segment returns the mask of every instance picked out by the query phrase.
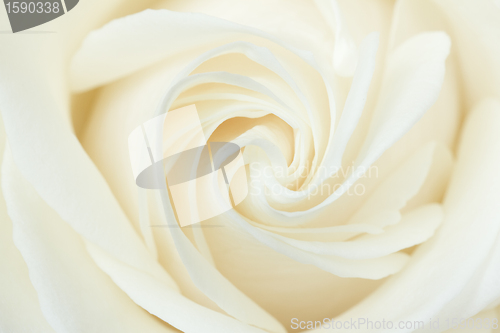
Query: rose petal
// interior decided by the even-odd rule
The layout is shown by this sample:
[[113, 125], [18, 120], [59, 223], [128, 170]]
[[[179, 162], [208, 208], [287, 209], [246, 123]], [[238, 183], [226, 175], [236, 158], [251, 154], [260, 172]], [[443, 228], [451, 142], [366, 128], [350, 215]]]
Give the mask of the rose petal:
[[[175, 283], [150, 254], [142, 241], [135, 232], [106, 183], [82, 148], [63, 115], [67, 114], [65, 103], [64, 92], [60, 87], [62, 83], [60, 76], [50, 72], [51, 67], [58, 65], [48, 60], [46, 65], [42, 65], [44, 54], [31, 59], [32, 54], [29, 44], [19, 43], [9, 49], [16, 55], [3, 53], [9, 60], [3, 59], [10, 65], [9, 70], [2, 66], [0, 103], [13, 156], [19, 169], [46, 202], [57, 211], [60, 216], [76, 230], [87, 238], [126, 262], [141, 268], [162, 279], [173, 288], [177, 288]], [[36, 69], [26, 66], [30, 63], [37, 64]], [[10, 68], [17, 68], [13, 73]], [[23, 98], [28, 95], [32, 98]]]
[[[458, 159], [444, 203], [445, 217], [443, 224], [434, 237], [419, 248], [413, 255], [412, 259], [404, 271], [390, 279], [379, 289], [355, 307], [341, 316], [339, 320], [354, 317], [364, 317], [374, 321], [376, 317], [394, 321], [405, 320], [415, 321], [423, 320], [427, 323], [430, 318], [443, 314], [461, 315], [465, 318], [472, 316], [489, 303], [500, 297], [500, 285], [498, 284], [500, 252], [499, 240], [500, 224], [500, 178], [490, 176], [495, 174], [500, 160], [500, 103], [496, 101], [488, 101], [478, 105], [468, 118], [462, 135]], [[460, 307], [460, 313], [452, 311], [456, 306]], [[384, 303], [384, 307], [376, 306]], [[401, 332], [412, 331], [408, 329]]]
[[178, 226], [169, 197], [167, 190], [160, 190], [161, 197], [166, 221], [170, 228], [168, 228], [179, 254], [195, 285], [222, 309], [234, 317], [246, 323], [259, 327], [264, 328], [272, 332], [282, 332], [285, 330], [281, 324], [258, 305], [239, 290], [225, 277], [201, 255]]
[[354, 75], [358, 59], [357, 49], [353, 39], [350, 35], [341, 11], [336, 0], [315, 0], [316, 5], [330, 27], [335, 33], [335, 44], [333, 52], [333, 66], [337, 74], [344, 77], [350, 77]]
[[[195, 49], [199, 52], [192, 52], [195, 56], [208, 47], [212, 48], [229, 42], [237, 36], [241, 41], [253, 36], [263, 37], [295, 51], [300, 54], [306, 54], [282, 42], [274, 37], [256, 29], [201, 14], [191, 13], [181, 13], [164, 10], [146, 10], [146, 11], [110, 22], [102, 28], [89, 34], [73, 59], [71, 66], [71, 80], [73, 89], [77, 91], [83, 91], [112, 81], [146, 67], [160, 60], [176, 54], [185, 54], [185, 51]], [[173, 30], [182, 31], [182, 34], [164, 34], [163, 31]], [[194, 59], [192, 54], [187, 56], [187, 60]]]
[[404, 266], [409, 258], [406, 254], [398, 252], [380, 258], [356, 260], [350, 260], [334, 256], [321, 255], [305, 251], [284, 242], [268, 232], [257, 228], [251, 225], [241, 216], [237, 213], [229, 210], [225, 215], [229, 220], [234, 222], [251, 235], [277, 252], [285, 255], [299, 262], [306, 264], [312, 264], [324, 270], [341, 277], [356, 277], [368, 279], [380, 279], [397, 272]]
[[[380, 99], [373, 120], [370, 131], [356, 163], [356, 171], [345, 181], [341, 187], [319, 204], [308, 210], [292, 212], [283, 212], [270, 207], [266, 202], [262, 202], [261, 208], [267, 221], [271, 223], [279, 223], [279, 219], [285, 219], [292, 224], [318, 218], [314, 212], [318, 213], [345, 193], [348, 188], [358, 180], [361, 174], [358, 170], [368, 170], [369, 166], [378, 159], [383, 152], [390, 147], [416, 123], [437, 99], [444, 77], [444, 62], [449, 52], [450, 44], [449, 38], [443, 33], [423, 33], [407, 41], [396, 50], [389, 58]], [[284, 189], [284, 193], [294, 200], [298, 198], [310, 198], [306, 195], [311, 191], [296, 192]]]
[[299, 249], [313, 253], [324, 255], [331, 255], [349, 259], [370, 259], [385, 256], [421, 243], [430, 238], [443, 219], [443, 213], [441, 207], [436, 204], [432, 205], [424, 206], [403, 216], [401, 221], [397, 225], [388, 227], [382, 234], [374, 236], [368, 235], [364, 235], [352, 241], [342, 242], [308, 242], [291, 239], [277, 235], [272, 235], [276, 238]]
[[[79, 235], [68, 226], [40, 197], [33, 188], [22, 176], [14, 164], [11, 153], [6, 150], [2, 167], [2, 175], [3, 191], [7, 205], [8, 213], [13, 222], [14, 240], [28, 267], [31, 280], [40, 300], [40, 305], [45, 318], [57, 332], [76, 332], [80, 331], [103, 332], [136, 332], [144, 330], [151, 332], [173, 332], [173, 330], [163, 325], [134, 303], [103, 274], [89, 256]], [[110, 320], [110, 318], [120, 318], [120, 320]]]
[[[21, 254], [14, 244], [12, 236], [12, 223], [7, 213], [7, 208], [3, 197], [3, 193], [0, 193], [0, 254], [0, 300], [0, 331], [5, 332], [45, 332], [49, 333], [54, 331], [45, 318], [41, 310], [36, 291], [31, 283], [28, 270]], [[0, 117], [0, 163], [3, 159], [5, 142], [5, 133], [3, 127], [3, 122]]]
[[471, 2], [462, 0], [458, 1], [436, 0], [434, 2], [441, 8], [449, 23], [452, 36], [456, 42], [462, 75], [466, 100], [468, 110], [482, 99], [494, 96], [500, 99], [500, 65], [498, 61], [500, 54], [500, 45], [497, 41], [500, 33], [500, 10], [493, 1], [483, 0]]
[[204, 307], [193, 302], [178, 293], [174, 292], [157, 279], [128, 265], [122, 263], [107, 254], [91, 243], [87, 243], [89, 252], [98, 264], [129, 297], [145, 309], [184, 332], [215, 332], [265, 332], [261, 330], [243, 323], [237, 320]]

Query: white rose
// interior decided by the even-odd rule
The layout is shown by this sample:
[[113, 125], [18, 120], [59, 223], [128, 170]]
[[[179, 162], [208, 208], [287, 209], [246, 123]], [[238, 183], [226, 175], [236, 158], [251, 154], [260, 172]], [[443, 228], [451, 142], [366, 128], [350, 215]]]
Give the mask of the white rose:
[[[461, 324], [466, 328], [497, 329], [500, 298], [500, 178], [497, 173], [500, 160], [500, 10], [497, 2], [484, 0], [316, 1], [165, 1], [156, 2], [83, 0], [72, 11], [36, 29], [55, 33], [0, 34], [0, 109], [3, 121], [0, 280], [0, 332], [291, 332], [307, 330], [328, 331], [325, 323], [341, 323], [341, 330], [384, 331], [376, 322], [392, 323], [394, 331], [405, 332], [424, 330], [440, 332]], [[127, 139], [132, 130], [157, 114], [195, 103], [206, 135], [213, 141], [231, 141], [243, 146], [251, 194], [235, 209], [196, 225], [181, 228], [165, 227], [175, 222], [170, 203], [163, 205], [157, 191], [138, 188], [131, 171]], [[2, 12], [0, 30], [9, 30], [6, 14]], [[359, 326], [360, 317], [375, 324]]]

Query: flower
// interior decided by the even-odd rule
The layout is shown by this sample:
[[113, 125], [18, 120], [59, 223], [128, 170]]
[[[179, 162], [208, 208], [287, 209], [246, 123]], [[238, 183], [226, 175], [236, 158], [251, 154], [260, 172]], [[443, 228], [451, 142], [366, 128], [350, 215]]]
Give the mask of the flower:
[[[161, 332], [282, 332], [323, 327], [326, 319], [341, 323], [344, 330], [374, 331], [376, 325], [352, 326], [353, 321], [391, 322], [398, 331], [415, 331], [421, 326], [441, 332], [474, 316], [474, 328], [483, 328], [497, 320], [500, 300], [499, 276], [500, 182], [496, 169], [500, 158], [499, 50], [500, 9], [491, 1], [279, 1], [172, 1], [148, 3], [86, 0], [66, 14], [44, 26], [50, 33], [3, 34], [0, 56], [0, 105], [6, 136], [2, 164], [2, 269], [0, 326], [4, 331]], [[188, 227], [178, 227], [174, 207], [165, 191], [138, 188], [130, 164], [128, 137], [135, 128], [158, 115], [195, 103], [208, 142], [233, 142], [242, 148], [248, 178], [249, 194], [240, 205], [216, 217]], [[202, 201], [208, 194], [197, 189], [192, 200]]]

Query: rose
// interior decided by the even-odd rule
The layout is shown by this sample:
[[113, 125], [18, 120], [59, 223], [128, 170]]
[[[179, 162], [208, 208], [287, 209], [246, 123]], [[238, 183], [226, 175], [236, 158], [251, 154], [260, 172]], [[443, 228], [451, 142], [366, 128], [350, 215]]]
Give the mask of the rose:
[[[330, 317], [340, 321], [355, 318], [398, 322], [440, 320], [443, 331], [445, 321], [477, 315], [492, 319], [498, 300], [498, 180], [496, 176], [498, 109], [498, 46], [498, 10], [491, 2], [398, 2], [393, 6], [382, 2], [358, 3], [289, 3], [236, 5], [232, 2], [168, 2], [153, 5], [166, 10], [140, 12], [142, 4], [85, 1], [67, 14], [45, 26], [56, 34], [4, 35], [0, 79], [0, 106], [8, 139], [2, 165], [2, 186], [5, 203], [2, 238], [2, 329], [6, 331], [168, 331], [175, 327], [186, 332], [285, 331], [293, 318], [314, 322]], [[220, 227], [194, 228], [148, 228], [149, 224], [165, 224], [155, 192], [138, 191], [131, 175], [126, 140], [131, 130], [153, 116], [154, 110], [165, 95], [168, 109], [196, 102], [206, 129], [220, 140], [240, 140], [251, 163], [250, 178], [258, 191], [234, 211], [202, 224], [216, 224]], [[264, 173], [271, 165], [286, 166], [296, 156], [294, 142], [302, 144], [300, 165], [305, 172], [291, 177], [292, 191], [304, 183], [330, 184], [326, 191], [306, 192], [298, 198], [280, 186], [281, 192], [264, 194], [264, 190], [280, 184]], [[197, 73], [225, 70], [242, 76], [198, 75], [208, 82], [231, 80], [247, 88], [211, 85], [177, 97], [174, 83], [193, 82], [192, 69]], [[352, 173], [348, 166], [375, 167], [373, 175], [355, 172], [361, 179], [344, 182]], [[202, 102], [202, 93], [221, 98], [222, 102]], [[362, 184], [363, 195], [348, 195], [348, 189]], [[346, 195], [330, 191], [339, 183]], [[326, 171], [320, 171], [321, 159], [328, 161]], [[330, 175], [329, 165], [340, 167], [337, 173]], [[228, 120], [219, 126], [222, 112]]]
[[[292, 237], [278, 239], [289, 243], [301, 251], [288, 253], [276, 245], [271, 250], [259, 245], [263, 243], [271, 247], [273, 238], [263, 238], [269, 234], [252, 230], [237, 231], [225, 229], [204, 235], [193, 229], [192, 240], [204, 258], [197, 257], [195, 252], [192, 258], [186, 257], [192, 250], [187, 242], [181, 243], [178, 238], [176, 243], [181, 261], [172, 248], [162, 248], [158, 251], [162, 256], [159, 260], [182, 291], [183, 297], [174, 292], [176, 288], [167, 274], [156, 264], [138, 241], [136, 235], [128, 226], [128, 222], [120, 211], [102, 180], [97, 178], [95, 171], [79, 149], [67, 126], [57, 116], [57, 108], [65, 109], [64, 92], [64, 84], [59, 77], [64, 67], [53, 65], [43, 57], [45, 52], [49, 55], [57, 54], [57, 41], [49, 38], [39, 41], [31, 37], [25, 54], [21, 54], [17, 48], [11, 52], [17, 57], [7, 58], [10, 65], [15, 58], [23, 69], [35, 68], [29, 77], [33, 80], [28, 87], [24, 85], [16, 89], [16, 79], [4, 71], [3, 80], [9, 80], [9, 89], [3, 89], [10, 93], [2, 96], [2, 108], [6, 118], [10, 144], [16, 166], [8, 150], [4, 166], [4, 189], [10, 217], [14, 221], [16, 242], [30, 270], [31, 282], [27, 280], [26, 270], [20, 267], [13, 276], [25, 278], [16, 285], [29, 290], [31, 294], [21, 303], [35, 309], [35, 313], [30, 319], [30, 323], [39, 327], [47, 322], [57, 330], [89, 329], [90, 322], [102, 325], [96, 318], [110, 317], [109, 311], [129, 314], [127, 321], [120, 323], [105, 321], [110, 330], [122, 329], [111, 325], [124, 325], [131, 330], [135, 330], [139, 327], [152, 330], [155, 322], [147, 316], [125, 296], [124, 292], [139, 305], [173, 325], [187, 331], [199, 331], [201, 322], [205, 329], [225, 330], [229, 331], [236, 326], [250, 330], [250, 326], [239, 325], [240, 321], [267, 328], [275, 328], [275, 322], [247, 298], [256, 301], [284, 323], [292, 316], [296, 314], [314, 319], [337, 314], [362, 298], [369, 291], [378, 286], [366, 280], [342, 279], [296, 262], [300, 261], [310, 263], [311, 258], [319, 258], [310, 247], [307, 252], [299, 248], [311, 243], [295, 242]], [[492, 257], [487, 260], [495, 260], [491, 248], [495, 235], [493, 231], [488, 238], [484, 230], [492, 220], [482, 219], [483, 229], [469, 230], [472, 225], [471, 220], [476, 216], [479, 209], [488, 211], [494, 204], [482, 206], [473, 200], [478, 197], [477, 190], [472, 192], [471, 197], [460, 195], [445, 200], [443, 205], [449, 210], [437, 236], [414, 252], [410, 262], [403, 267], [401, 273], [383, 283], [374, 295], [362, 301], [343, 317], [367, 316], [371, 318], [386, 317], [393, 319], [423, 318], [427, 315], [438, 316], [472, 315], [496, 298], [497, 294], [491, 293], [472, 304], [463, 304], [471, 299], [472, 295], [481, 295], [481, 291], [488, 279], [497, 276], [490, 269], [495, 266], [487, 261], [478, 260], [483, 254], [491, 252]], [[401, 141], [376, 162], [381, 173], [380, 182], [387, 181], [393, 175], [403, 174], [401, 180], [415, 179], [402, 172], [419, 171], [415, 166], [425, 156], [440, 167], [423, 172], [420, 178], [430, 175], [434, 175], [427, 187], [423, 187], [413, 201], [407, 207], [407, 211], [417, 209], [425, 203], [439, 200], [440, 189], [444, 187], [445, 178], [442, 174], [447, 172], [446, 162], [434, 162], [440, 158], [446, 160], [446, 148], [425, 148], [410, 159], [400, 173], [390, 170], [400, 166], [404, 156], [401, 150], [413, 152], [414, 149], [431, 140], [447, 143], [451, 148], [455, 137], [456, 107], [454, 107], [453, 64], [447, 66], [447, 73], [452, 76], [444, 84], [440, 98], [433, 108], [427, 111], [441, 85], [440, 72], [442, 57], [446, 55], [446, 36], [435, 34], [427, 34], [420, 38], [437, 39], [435, 50], [424, 49], [439, 59], [430, 59], [431, 70], [427, 74], [439, 74], [431, 80], [420, 77], [418, 83], [423, 80], [434, 88], [430, 91], [420, 86], [414, 91], [422, 93], [417, 102], [428, 101], [416, 111], [427, 112], [426, 117]], [[94, 114], [86, 128], [86, 134], [80, 136], [85, 147], [113, 190], [131, 221], [137, 221], [137, 206], [134, 198], [130, 196], [131, 187], [127, 177], [120, 174], [119, 170], [128, 170], [124, 166], [126, 153], [118, 146], [123, 143], [122, 137], [127, 134], [128, 128], [117, 122], [118, 118], [109, 113], [115, 110], [126, 110], [125, 114], [131, 114], [132, 120], [126, 117], [122, 118], [134, 125], [145, 119], [133, 119], [134, 113], [137, 118], [140, 108], [151, 109], [152, 107], [146, 104], [148, 96], [158, 88], [162, 94], [162, 85], [157, 85], [149, 73], [142, 73], [103, 89]], [[153, 55], [152, 58], [141, 59], [147, 63], [159, 59], [154, 58], [155, 53], [148, 49], [142, 54], [133, 54], [135, 44], [148, 35], [140, 35], [136, 39], [117, 46], [127, 46], [124, 63], [114, 64], [121, 59], [101, 50], [114, 39], [105, 38], [99, 43], [99, 38], [107, 32], [113, 33], [113, 25], [108, 27], [90, 37], [73, 59], [71, 76], [75, 89], [84, 89], [77, 85], [88, 80], [94, 84], [101, 84], [116, 78], [108, 73], [116, 75], [116, 70], [121, 76], [136, 69], [138, 59], [133, 57]], [[276, 254], [268, 260], [272, 264], [276, 259], [289, 265], [286, 274], [291, 269], [295, 270], [293, 276], [279, 276], [263, 286], [261, 281], [257, 283], [245, 282], [245, 277], [251, 276], [252, 272], [247, 272], [242, 276], [236, 275], [237, 271], [229, 265], [233, 257], [221, 258], [221, 249], [217, 247], [218, 237], [225, 240], [219, 244], [230, 247], [235, 243], [245, 243], [246, 248], [256, 249], [267, 256], [276, 252], [288, 255], [293, 261]], [[337, 35], [333, 63], [338, 75], [350, 75], [353, 66], [348, 60], [355, 58], [356, 53], [348, 36], [342, 35], [338, 31], [345, 31], [345, 27], [336, 27]], [[482, 159], [494, 157], [494, 149], [490, 149], [474, 157], [468, 156], [474, 152], [465, 150], [463, 160], [458, 160], [454, 177], [450, 189], [454, 186], [459, 189], [447, 193], [465, 193], [461, 188], [468, 188], [469, 183], [464, 184], [460, 173], [469, 175], [467, 167], [469, 162], [479, 160], [480, 165], [489, 165]], [[315, 24], [306, 22], [296, 30], [290, 27], [281, 38], [304, 49], [315, 50], [319, 49], [317, 40], [304, 40], [297, 33], [310, 25], [314, 30]], [[418, 188], [420, 184], [398, 184], [394, 181], [386, 186], [386, 195], [372, 206], [387, 204], [397, 213], [400, 203], [391, 202], [390, 194], [403, 195], [399, 191], [414, 191], [410, 185]], [[424, 24], [423, 28], [416, 25], [424, 21], [416, 15], [410, 15], [404, 11], [412, 12], [407, 3], [399, 3], [395, 16], [400, 15], [398, 26], [405, 24], [418, 32], [430, 29]], [[357, 269], [352, 267], [355, 261], [349, 259], [349, 262], [341, 261], [325, 267], [324, 262], [321, 268], [337, 270], [329, 273], [340, 275], [355, 275], [366, 274], [366, 264]], [[424, 58], [419, 48], [412, 49], [410, 44], [410, 50], [400, 60], [405, 62], [396, 69], [410, 70], [408, 81], [419, 73], [410, 66]], [[115, 29], [119, 31], [126, 28], [120, 22], [124, 25], [136, 22], [143, 26], [142, 20], [172, 18], [172, 13], [161, 12], [160, 14], [146, 13], [116, 22]], [[373, 57], [375, 40], [372, 36], [365, 45], [366, 53], [360, 53], [358, 68], [365, 66], [364, 73], [370, 75], [370, 67], [380, 68], [382, 64], [374, 65], [370, 61]], [[495, 105], [491, 103], [481, 105], [474, 114], [476, 118], [471, 116], [469, 133], [478, 128], [486, 128], [481, 117], [494, 116], [486, 109], [494, 109]], [[174, 245], [171, 240], [160, 239], [166, 234], [155, 231], [156, 242], [153, 243], [149, 228], [144, 228], [142, 236], [155, 254], [154, 244], [165, 247]], [[346, 91], [351, 85], [352, 92], [356, 82], [363, 88], [363, 80], [354, 80], [352, 85], [340, 78], [334, 100], [338, 110], [342, 109], [343, 104], [342, 91]], [[360, 198], [347, 198], [345, 203], [348, 208], [342, 211], [341, 207], [335, 207], [337, 214], [343, 213], [347, 216], [352, 215], [352, 210], [357, 211], [358, 220], [363, 218], [362, 209], [358, 210]], [[467, 126], [463, 133], [464, 140], [475, 140], [474, 144], [490, 145], [494, 140], [486, 140], [491, 132], [467, 134]], [[227, 280], [221, 279], [219, 275], [212, 276], [206, 280], [200, 279], [198, 268], [207, 269], [210, 274], [218, 273], [203, 260], [216, 262], [218, 269]], [[438, 136], [420, 138], [421, 134], [439, 123], [436, 117], [447, 120]], [[32, 102], [45, 111], [37, 113], [48, 119], [26, 119], [26, 109]], [[260, 290], [268, 291], [277, 281], [288, 284], [281, 293], [272, 290], [274, 298], [259, 294]], [[459, 256], [453, 243], [448, 238], [450, 234], [461, 240], [460, 245], [468, 245], [463, 250], [468, 256]], [[475, 87], [467, 87], [469, 104], [474, 104], [482, 98]], [[266, 277], [272, 274], [280, 274], [284, 269], [264, 269], [255, 264], [257, 269], [252, 274], [262, 274]], [[369, 122], [362, 119], [354, 138], [361, 142]], [[321, 60], [327, 74], [330, 52], [315, 52], [315, 56]], [[225, 37], [226, 31], [244, 33], [249, 31], [239, 31], [236, 26], [230, 25], [214, 33], [216, 39], [220, 35]], [[363, 179], [359, 181], [373, 192], [380, 188], [377, 180]], [[365, 111], [374, 109], [373, 104], [384, 100], [383, 88], [380, 93], [375, 89], [372, 105], [368, 104]], [[219, 309], [203, 295], [207, 295], [236, 320], [206, 309]], [[442, 276], [453, 276], [457, 281], [442, 292], [443, 284]], [[41, 55], [37, 54], [33, 59], [29, 50], [35, 46], [29, 44], [45, 44]], [[213, 291], [219, 291], [223, 287], [230, 296], [229, 300], [223, 300]], [[300, 281], [301, 276], [297, 277], [298, 268], [305, 271], [304, 276], [308, 277], [314, 282]], [[28, 91], [28, 102], [10, 91]], [[343, 17], [354, 20], [354, 27], [366, 26], [355, 21], [357, 17], [354, 12]], [[370, 86], [383, 86], [388, 84], [376, 76]], [[68, 310], [68, 301], [74, 299], [74, 294], [81, 295], [83, 289], [87, 293], [76, 302], [71, 302]], [[270, 137], [279, 144], [290, 138], [274, 138], [264, 131], [261, 135]], [[461, 57], [467, 57], [462, 63], [473, 65], [469, 55], [462, 50]], [[249, 24], [257, 22], [249, 10], [243, 17], [250, 20]], [[85, 104], [77, 98], [86, 99], [90, 96], [76, 96], [75, 108]], [[462, 12], [455, 13], [450, 9], [450, 19], [461, 19]], [[399, 45], [398, 39], [408, 39], [404, 36], [392, 36], [391, 44]], [[425, 230], [427, 238], [432, 234], [437, 221]], [[162, 67], [164, 70], [183, 68], [175, 63]], [[152, 32], [159, 30], [161, 22], [151, 22]], [[472, 275], [471, 264], [481, 268], [476, 277]], [[434, 297], [416, 297], [423, 293], [416, 292], [421, 290], [427, 294], [440, 293]], [[71, 48], [79, 43], [65, 42], [64, 46], [69, 45], [68, 56], [73, 54]], [[482, 74], [480, 70], [468, 70], [467, 76]], [[124, 98], [129, 95], [132, 100], [139, 98], [142, 103], [131, 103]], [[84, 237], [87, 249], [81, 246], [78, 233]], [[325, 138], [321, 137], [317, 140], [319, 145], [339, 140], [318, 140]], [[350, 151], [358, 152], [356, 140], [354, 140]], [[112, 160], [109, 156], [101, 157], [103, 152], [113, 151]], [[482, 75], [480, 79], [493, 80], [494, 75]], [[234, 284], [247, 295], [242, 295], [228, 283]], [[394, 94], [391, 88], [389, 96], [404, 97], [404, 93]], [[204, 53], [199, 50], [188, 50], [195, 56]], [[381, 241], [377, 236], [367, 237], [368, 241]], [[193, 44], [194, 48], [204, 41], [194, 39]], [[350, 290], [344, 297], [338, 293], [343, 289]], [[179, 27], [182, 22], [171, 22], [172, 28]], [[264, 26], [259, 27], [275, 33], [273, 27]], [[379, 270], [384, 267], [379, 263], [370, 271]], [[103, 143], [112, 148], [101, 150], [99, 146]], [[290, 304], [282, 304], [285, 297], [291, 298]], [[13, 320], [7, 322], [12, 325], [20, 325], [19, 321]], [[247, 236], [252, 231], [259, 242]], [[439, 270], [440, 266], [453, 268], [443, 272]], [[13, 73], [17, 76], [23, 71], [18, 67]], [[422, 114], [411, 114], [413, 122]], [[307, 216], [296, 219], [295, 223], [300, 224]], [[352, 256], [358, 254], [352, 249], [346, 252]], [[312, 101], [317, 103], [321, 96], [313, 96]], [[397, 237], [387, 242], [393, 244], [401, 238]], [[172, 49], [177, 53], [182, 45], [177, 45]], [[22, 260], [16, 252], [14, 256], [18, 263]], [[173, 312], [172, 306], [181, 309], [180, 313]], [[204, 245], [203, 235], [208, 238], [208, 246]], [[479, 178], [473, 178], [470, 184], [477, 184]], [[37, 218], [45, 218], [44, 222], [36, 224]], [[482, 36], [488, 36], [490, 30], [486, 28]], [[72, 228], [65, 226], [61, 219], [71, 224]], [[339, 132], [349, 127], [338, 125]], [[235, 258], [242, 258], [244, 253], [236, 253]], [[122, 90], [128, 87], [132, 94], [127, 94]], [[271, 120], [264, 125], [272, 128], [273, 124]], [[317, 289], [310, 292], [311, 284], [316, 285]], [[406, 22], [407, 17], [413, 18], [416, 22]], [[225, 14], [218, 7], [215, 14]], [[111, 107], [120, 102], [124, 104], [117, 108]], [[459, 293], [461, 286], [467, 286], [464, 292]], [[476, 239], [480, 239], [484, 244], [476, 245]], [[36, 170], [31, 167], [35, 156]], [[110, 283], [103, 271], [115, 282]], [[179, 15], [180, 20], [185, 19], [189, 15]], [[478, 77], [473, 79], [466, 82], [479, 82]], [[478, 256], [471, 256], [468, 250], [472, 250]], [[43, 92], [30, 91], [30, 86]], [[55, 248], [47, 245], [50, 243], [59, 244]], [[197, 25], [201, 18], [197, 17], [193, 20]], [[281, 151], [286, 151], [286, 144], [282, 144]], [[183, 27], [188, 31], [191, 21]], [[391, 66], [391, 60], [387, 60], [386, 68]], [[380, 278], [386, 271], [378, 275], [370, 278]], [[102, 132], [95, 131], [99, 126], [103, 127]], [[406, 193], [406, 197], [412, 197], [415, 193]], [[389, 304], [384, 307], [377, 306], [378, 303]], [[388, 133], [398, 132], [391, 127]], [[437, 206], [433, 206], [434, 211], [439, 215]], [[254, 213], [255, 220], [262, 216], [258, 214]], [[56, 73], [42, 73], [50, 69]], [[214, 285], [220, 281], [224, 282], [222, 286]], [[323, 12], [328, 15], [330, 9], [326, 8]], [[428, 42], [421, 42], [423, 47], [428, 46]], [[347, 204], [354, 205], [350, 212]], [[131, 109], [126, 109], [124, 105], [132, 105]], [[344, 262], [343, 272], [338, 270]], [[494, 55], [494, 50], [484, 53]], [[432, 261], [432, 256], [437, 256], [438, 260]], [[40, 305], [35, 300], [38, 293]], [[106, 54], [113, 62], [106, 61]], [[370, 24], [366, 24], [367, 30], [372, 28]], [[472, 169], [470, 173], [480, 177]], [[240, 221], [238, 227], [246, 227]], [[424, 227], [420, 226], [416, 231], [422, 231]], [[424, 65], [418, 70], [427, 70]], [[392, 88], [396, 90], [399, 85], [395, 84]], [[35, 125], [42, 124], [41, 128], [37, 129]], [[281, 117], [286, 117], [288, 113], [282, 113]], [[317, 28], [313, 31], [327, 31]], [[157, 53], [166, 52], [160, 48]], [[429, 157], [429, 152], [433, 152], [434, 156]], [[456, 300], [462, 301], [457, 307]], [[365, 90], [367, 78], [364, 76]], [[387, 123], [379, 120], [379, 125]], [[301, 283], [293, 283], [296, 278]], [[340, 242], [329, 243], [345, 245]], [[106, 301], [96, 303], [97, 299]], [[242, 36], [232, 37], [239, 40]], [[413, 103], [406, 101], [412, 108]], [[62, 314], [63, 304], [66, 311]], [[455, 38], [458, 44], [461, 38]], [[378, 74], [386, 77], [390, 74]], [[456, 223], [461, 217], [462, 223]], [[435, 308], [428, 308], [431, 303]], [[76, 32], [70, 35], [75, 38]], [[279, 129], [281, 124], [274, 125]], [[414, 35], [413, 31], [406, 35]], [[17, 166], [22, 173], [16, 171]], [[299, 259], [297, 253], [303, 255]], [[357, 291], [360, 295], [352, 295]], [[398, 303], [398, 307], [390, 301]], [[58, 132], [51, 131], [54, 127]], [[365, 33], [359, 33], [363, 38]], [[304, 259], [304, 253], [309, 255]], [[336, 301], [331, 301], [335, 295]], [[406, 247], [407, 243], [399, 246]], [[276, 298], [277, 304], [272, 303]], [[494, 191], [490, 197], [494, 198]], [[481, 262], [484, 267], [478, 266]], [[461, 144], [466, 147], [471, 145]], [[466, 209], [467, 215], [462, 209]]]

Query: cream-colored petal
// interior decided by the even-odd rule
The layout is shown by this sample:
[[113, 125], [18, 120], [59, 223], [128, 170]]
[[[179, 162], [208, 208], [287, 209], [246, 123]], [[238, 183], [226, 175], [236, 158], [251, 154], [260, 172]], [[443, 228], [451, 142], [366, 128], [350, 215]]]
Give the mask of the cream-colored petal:
[[456, 44], [461, 73], [466, 105], [468, 110], [483, 98], [493, 97], [500, 98], [500, 65], [498, 61], [500, 54], [500, 46], [498, 42], [498, 36], [500, 32], [500, 8], [496, 7], [494, 1], [482, 0], [471, 2], [462, 0], [458, 1], [440, 0], [433, 1], [441, 8], [449, 23], [450, 33]]
[[[472, 316], [491, 303], [500, 298], [500, 287], [498, 283], [500, 218], [500, 178], [494, 177], [500, 160], [500, 130], [500, 102], [489, 100], [478, 105], [469, 116], [462, 134], [458, 155], [458, 159], [444, 203], [445, 219], [441, 227], [433, 238], [417, 249], [405, 270], [390, 279], [379, 289], [355, 307], [341, 316], [339, 320], [354, 317], [376, 318], [396, 321], [403, 320], [428, 320], [442, 315], [465, 318]], [[376, 306], [384, 303], [384, 307]]]
[[238, 320], [216, 312], [195, 303], [189, 300], [185, 297], [173, 291], [157, 279], [134, 268], [118, 261], [104, 252], [94, 245], [87, 243], [89, 252], [101, 269], [105, 271], [118, 286], [130, 296], [132, 300], [154, 315], [169, 323], [183, 332], [243, 332], [265, 332], [261, 330], [243, 323]]
[[[28, 267], [30, 278], [37, 293], [44, 316], [56, 332], [76, 332], [80, 331], [93, 332], [136, 332], [143, 330], [150, 332], [171, 332], [175, 331], [149, 314], [130, 300], [126, 294], [115, 285], [96, 265], [86, 251], [82, 238], [62, 220], [58, 214], [46, 204], [16, 168], [10, 151], [6, 151], [2, 167], [2, 186], [7, 206], [8, 213], [13, 222], [14, 240]], [[120, 320], [110, 320], [110, 318], [120, 318]], [[169, 289], [175, 294], [175, 289]]]
[[403, 216], [401, 221], [397, 225], [388, 227], [384, 232], [378, 235], [364, 235], [359, 237], [354, 240], [345, 242], [308, 242], [291, 239], [277, 235], [273, 236], [297, 248], [308, 252], [325, 255], [331, 255], [353, 260], [368, 259], [382, 257], [424, 242], [432, 236], [443, 219], [443, 213], [441, 207], [436, 204], [424, 206]]
[[[67, 112], [61, 78], [57, 73], [50, 73], [50, 62], [42, 65], [43, 54], [38, 57], [31, 53], [29, 44], [20, 43], [11, 47], [12, 54], [2, 53], [5, 57], [12, 56], [14, 60], [7, 60], [9, 69], [3, 68], [0, 78], [0, 104], [10, 145], [14, 159], [21, 172], [35, 188], [42, 198], [66, 221], [78, 232], [124, 261], [146, 270], [152, 274], [159, 277], [173, 288], [177, 288], [174, 282], [150, 254], [142, 241], [135, 232], [104, 180], [75, 137], [65, 116]], [[25, 65], [31, 61], [40, 64], [32, 71]], [[24, 55], [15, 57], [19, 52]], [[19, 69], [13, 72], [9, 68]], [[26, 99], [26, 94], [32, 98]]]
[[[0, 195], [0, 303], [0, 332], [16, 332], [25, 333], [37, 331], [50, 333], [54, 331], [45, 318], [41, 310], [38, 296], [30, 279], [28, 270], [25, 262], [21, 254], [14, 243], [13, 238], [12, 222], [7, 213], [7, 209], [2, 191]], [[3, 159], [5, 144], [5, 132], [3, 126], [3, 122], [0, 117], [0, 163]], [[3, 187], [3, 181], [0, 179], [0, 183]]]
[[353, 76], [357, 65], [358, 58], [357, 49], [354, 41], [350, 35], [340, 8], [336, 0], [315, 0], [315, 3], [328, 25], [335, 32], [335, 45], [333, 51], [333, 66], [337, 74], [343, 77], [349, 77]]

